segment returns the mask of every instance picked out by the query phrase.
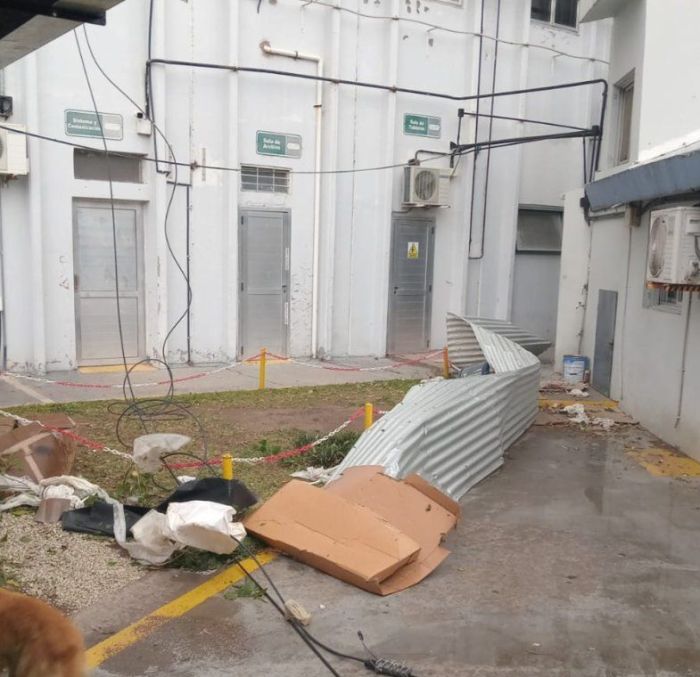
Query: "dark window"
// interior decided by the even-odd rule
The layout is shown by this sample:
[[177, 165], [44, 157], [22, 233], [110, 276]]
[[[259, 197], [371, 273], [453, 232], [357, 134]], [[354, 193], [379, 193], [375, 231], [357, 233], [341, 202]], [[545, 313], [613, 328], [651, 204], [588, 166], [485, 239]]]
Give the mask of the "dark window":
[[564, 26], [572, 27], [576, 27], [577, 23], [577, 10], [578, 0], [532, 0], [531, 9], [531, 18], [537, 20]]
[[82, 180], [108, 181], [110, 179], [115, 182], [142, 183], [141, 168], [141, 158], [137, 156], [118, 155], [113, 153], [109, 153], [109, 163], [107, 159], [107, 154], [99, 151], [90, 151], [82, 149], [74, 149], [74, 178]]
[[551, 18], [551, 8], [552, 0], [532, 0], [531, 13], [531, 18], [542, 21], [550, 22]]
[[518, 216], [516, 247], [516, 252], [545, 253], [557, 253], [561, 252], [562, 230], [562, 217], [561, 212], [557, 211], [530, 209], [520, 209]]
[[616, 85], [615, 89], [618, 99], [618, 149], [617, 158], [618, 164], [630, 161], [631, 130], [632, 124], [632, 117], [634, 98], [634, 80], [632, 74]]
[[572, 27], [576, 27], [577, 23], [577, 8], [578, 0], [555, 0], [556, 4], [555, 10], [554, 23], [561, 25]]

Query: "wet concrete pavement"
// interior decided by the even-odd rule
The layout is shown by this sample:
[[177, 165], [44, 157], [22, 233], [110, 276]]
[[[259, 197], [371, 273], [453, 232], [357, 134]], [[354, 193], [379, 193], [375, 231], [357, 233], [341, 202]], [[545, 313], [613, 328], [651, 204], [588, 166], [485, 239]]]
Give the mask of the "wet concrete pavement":
[[[314, 616], [310, 630], [340, 650], [364, 655], [356, 634], [360, 629], [375, 653], [407, 662], [418, 676], [464, 676], [589, 677], [700, 675], [700, 480], [651, 476], [625, 453], [625, 446], [651, 444], [645, 433], [634, 426], [612, 434], [596, 434], [565, 427], [534, 427], [509, 450], [504, 467], [465, 496], [459, 528], [446, 539], [452, 554], [424, 583], [386, 599], [366, 593], [283, 557], [266, 567], [282, 591], [303, 603]], [[137, 675], [204, 677], [257, 674], [312, 677], [329, 674], [268, 603], [254, 599], [227, 600], [220, 594], [110, 659], [93, 673], [99, 677]], [[91, 644], [159, 605], [158, 598], [173, 598], [195, 578], [160, 571], [134, 591], [77, 617]], [[362, 666], [333, 658], [340, 675], [370, 674]]]

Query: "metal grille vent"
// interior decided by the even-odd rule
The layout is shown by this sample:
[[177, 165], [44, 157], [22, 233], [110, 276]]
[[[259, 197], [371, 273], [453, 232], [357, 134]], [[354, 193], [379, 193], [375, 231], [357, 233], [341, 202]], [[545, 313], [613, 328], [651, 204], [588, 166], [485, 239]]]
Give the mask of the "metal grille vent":
[[667, 232], [667, 225], [664, 217], [656, 217], [653, 222], [651, 227], [650, 240], [649, 271], [652, 277], [658, 277], [663, 270], [664, 264], [664, 255], [666, 246]]
[[427, 202], [434, 200], [435, 194], [437, 190], [437, 181], [434, 173], [430, 171], [424, 170], [416, 173], [415, 178], [414, 191], [417, 197], [421, 200]]
[[289, 170], [285, 169], [243, 165], [241, 168], [241, 190], [246, 191], [280, 193], [289, 193]]

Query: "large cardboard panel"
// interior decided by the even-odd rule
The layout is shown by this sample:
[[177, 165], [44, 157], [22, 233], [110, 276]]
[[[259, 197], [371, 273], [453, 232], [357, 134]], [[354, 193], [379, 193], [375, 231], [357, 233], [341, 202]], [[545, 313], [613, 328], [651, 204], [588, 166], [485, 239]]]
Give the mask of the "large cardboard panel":
[[380, 583], [380, 594], [391, 594], [416, 584], [428, 575], [446, 558], [450, 552], [440, 545], [446, 534], [456, 526], [459, 514], [459, 505], [416, 475], [400, 480], [384, 475], [380, 466], [360, 466], [346, 469], [341, 478], [328, 485], [325, 490], [371, 510], [389, 522], [420, 545], [420, 552], [415, 560], [405, 565], [394, 574]]
[[243, 521], [247, 531], [293, 557], [340, 579], [372, 592], [382, 594], [380, 583], [417, 558], [420, 548], [419, 544], [375, 512], [335, 493], [294, 480], [283, 487], [257, 510]]
[[21, 426], [0, 435], [0, 467], [10, 474], [21, 476], [26, 475], [38, 482], [46, 478], [70, 473], [75, 457], [75, 445], [73, 441], [61, 435], [49, 432], [36, 422], [25, 426]]

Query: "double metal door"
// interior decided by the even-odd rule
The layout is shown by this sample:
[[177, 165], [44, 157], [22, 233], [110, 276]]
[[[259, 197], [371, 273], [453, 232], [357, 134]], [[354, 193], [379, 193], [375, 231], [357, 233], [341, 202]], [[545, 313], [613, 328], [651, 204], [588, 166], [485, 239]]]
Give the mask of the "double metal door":
[[434, 221], [424, 218], [397, 216], [393, 221], [391, 265], [389, 292], [388, 337], [387, 346], [388, 354], [414, 353], [423, 351], [430, 346], [430, 333], [433, 275]]
[[269, 210], [249, 210], [241, 212], [239, 232], [239, 353], [241, 357], [255, 354], [262, 348], [281, 355], [287, 355], [289, 316], [289, 280], [290, 258], [289, 231], [289, 212]]

